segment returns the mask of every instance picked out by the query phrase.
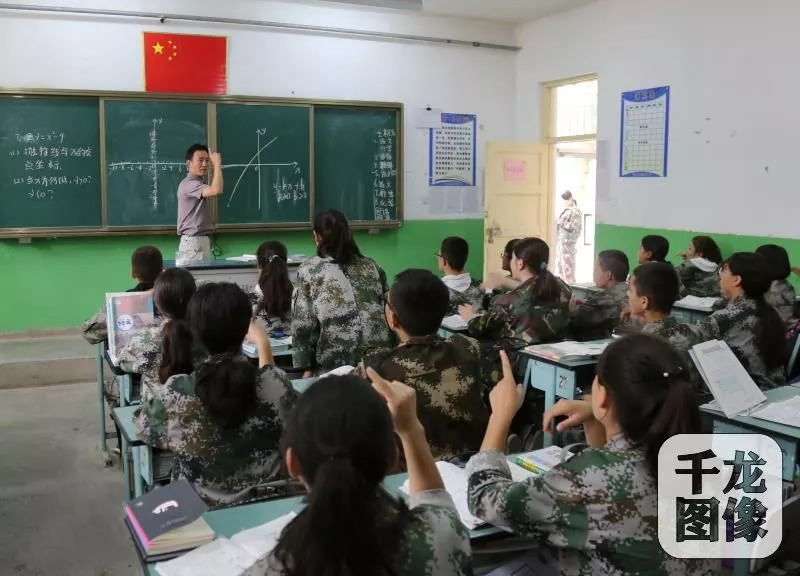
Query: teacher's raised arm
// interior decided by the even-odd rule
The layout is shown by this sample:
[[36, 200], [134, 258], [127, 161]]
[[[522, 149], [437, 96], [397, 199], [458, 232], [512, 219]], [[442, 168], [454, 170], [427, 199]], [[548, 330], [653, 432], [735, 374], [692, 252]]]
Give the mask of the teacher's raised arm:
[[[223, 175], [220, 153], [210, 153], [207, 146], [200, 144], [194, 144], [187, 149], [186, 160], [188, 173], [185, 179], [179, 184], [177, 193], [178, 201], [178, 215], [177, 230], [180, 240], [178, 261], [203, 261], [211, 259], [211, 242], [210, 235], [214, 232], [214, 227], [209, 198], [223, 194]], [[211, 183], [206, 185], [206, 178], [208, 174], [209, 162], [213, 167]]]

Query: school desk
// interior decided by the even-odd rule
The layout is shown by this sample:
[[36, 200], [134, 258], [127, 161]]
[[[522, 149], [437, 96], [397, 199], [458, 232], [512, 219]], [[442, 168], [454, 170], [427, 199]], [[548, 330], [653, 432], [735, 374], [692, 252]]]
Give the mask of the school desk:
[[[235, 283], [247, 289], [251, 289], [256, 285], [258, 278], [256, 261], [246, 262], [223, 260], [197, 261], [180, 266], [191, 272], [198, 284], [212, 282], [230, 282]], [[289, 260], [289, 275], [292, 282], [296, 281], [296, 274], [301, 260]], [[175, 260], [167, 260], [163, 262], [165, 269], [177, 267]]]
[[[695, 324], [700, 322], [711, 313], [707, 310], [683, 304], [675, 304], [671, 315], [680, 323]], [[575, 299], [584, 301], [594, 293], [600, 290], [592, 283], [583, 283], [579, 284], [570, 284]]]
[[120, 405], [126, 405], [132, 403], [133, 385], [132, 375], [121, 370], [112, 360], [108, 352], [106, 343], [102, 342], [97, 345], [98, 398], [100, 439], [99, 448], [103, 462], [106, 467], [111, 466], [112, 462], [107, 446], [107, 440], [115, 438], [116, 434], [107, 430], [105, 391], [104, 379], [106, 365], [111, 371], [119, 384]]
[[[143, 477], [141, 469], [141, 454], [138, 448], [144, 445], [137, 435], [133, 420], [135, 412], [140, 406], [125, 406], [112, 409], [112, 417], [119, 428], [121, 440], [121, 457], [123, 465], [123, 474], [126, 486], [125, 499], [135, 498], [143, 495]], [[131, 484], [131, 473], [129, 469], [128, 460], [129, 452], [132, 457], [133, 465], [133, 491]]]
[[[729, 419], [722, 411], [702, 406], [701, 410], [713, 418], [713, 433], [735, 433], [744, 434], [753, 433], [764, 434], [773, 438], [779, 446], [783, 455], [783, 480], [787, 482], [794, 482], [798, 448], [800, 444], [800, 428], [781, 424], [748, 416], [737, 416]], [[776, 402], [800, 395], [800, 388], [795, 386], [784, 386], [763, 392], [770, 402]]]
[[[598, 358], [567, 358], [555, 359], [524, 350], [519, 353], [528, 358], [523, 382], [524, 386], [530, 386], [545, 393], [545, 411], [554, 404], [557, 398], [574, 399], [577, 395], [589, 393], [594, 379]], [[544, 445], [549, 446], [553, 440], [550, 434], [544, 433]]]

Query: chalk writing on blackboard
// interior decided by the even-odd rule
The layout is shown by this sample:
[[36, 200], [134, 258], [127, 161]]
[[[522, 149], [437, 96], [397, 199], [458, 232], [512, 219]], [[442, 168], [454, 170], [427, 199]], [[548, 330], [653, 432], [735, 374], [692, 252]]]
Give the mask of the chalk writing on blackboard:
[[378, 129], [374, 136], [375, 152], [373, 158], [373, 194], [374, 216], [375, 220], [384, 221], [392, 220], [396, 211], [395, 190], [397, 178], [397, 172], [395, 160], [395, 147], [396, 129]]

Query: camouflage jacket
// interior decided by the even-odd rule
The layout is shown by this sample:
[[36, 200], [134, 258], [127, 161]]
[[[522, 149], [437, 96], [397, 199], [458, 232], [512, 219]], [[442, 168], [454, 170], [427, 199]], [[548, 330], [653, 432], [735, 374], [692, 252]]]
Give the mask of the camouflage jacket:
[[149, 428], [152, 436], [166, 438], [164, 447], [175, 453], [176, 457], [173, 479], [187, 478], [198, 493], [210, 506], [226, 505], [245, 497], [251, 488], [282, 478], [282, 467], [279, 443], [284, 423], [298, 396], [283, 371], [271, 365], [260, 369], [257, 384], [257, 403], [252, 414], [239, 428], [232, 430], [222, 429], [196, 396], [194, 375], [176, 375], [167, 381], [160, 399], [165, 417], [158, 430], [153, 421]]
[[[87, 342], [94, 345], [98, 344], [107, 340], [108, 335], [107, 328], [107, 312], [105, 302], [97, 312], [83, 323], [81, 329], [82, 335]], [[138, 283], [135, 287], [126, 291], [129, 292], [141, 292], [153, 289], [153, 284]], [[155, 310], [157, 317], [159, 311]]]
[[453, 315], [458, 314], [458, 307], [462, 305], [470, 305], [474, 306], [476, 310], [482, 309], [485, 292], [481, 287], [481, 281], [473, 279], [469, 287], [462, 292], [457, 291], [452, 288], [448, 288], [450, 295], [450, 302], [448, 310], [448, 315]]
[[[417, 493], [410, 497], [411, 519], [405, 531], [405, 536], [400, 543], [392, 573], [396, 576], [469, 576], [473, 575], [472, 556], [469, 532], [460, 520], [451, 496], [445, 490], [432, 490]], [[256, 564], [253, 573], [262, 574], [266, 576], [282, 576], [285, 572], [276, 558], [271, 555]]]
[[152, 395], [158, 393], [162, 387], [160, 382], [158, 373], [161, 360], [161, 349], [163, 329], [165, 321], [148, 328], [134, 336], [126, 346], [117, 352], [117, 358], [120, 368], [126, 372], [141, 375], [142, 388], [141, 393], [142, 404], [146, 403]]
[[255, 288], [247, 290], [247, 294], [256, 316], [261, 322], [268, 334], [274, 331], [280, 331], [288, 334], [291, 329], [291, 311], [288, 311], [285, 316], [281, 317], [273, 316], [269, 316], [264, 309], [259, 310], [259, 306], [263, 297], [259, 286], [257, 284]]
[[674, 349], [680, 353], [689, 370], [689, 378], [695, 390], [699, 395], [708, 393], [707, 387], [689, 354], [689, 350], [698, 342], [695, 333], [685, 324], [678, 323], [674, 317], [669, 316], [661, 320], [643, 325], [641, 329], [642, 333], [649, 334], [663, 339], [670, 343]]
[[728, 345], [760, 388], [769, 389], [781, 386], [785, 383], [785, 366], [781, 365], [769, 370], [756, 344], [756, 333], [759, 328], [756, 300], [747, 298], [740, 298], [729, 302], [726, 308], [713, 313], [698, 324], [684, 325], [695, 335], [697, 343], [712, 340], [724, 340]]
[[476, 316], [470, 320], [468, 325], [470, 335], [481, 340], [489, 340], [498, 341], [499, 346], [509, 345], [518, 347], [561, 339], [565, 334], [569, 316], [569, 303], [571, 296], [571, 291], [565, 283], [560, 282], [562, 290], [558, 300], [549, 302], [537, 301], [534, 295], [534, 289], [537, 278], [532, 278], [511, 291], [497, 295], [492, 300], [486, 313]]
[[685, 560], [673, 558], [664, 552], [658, 541], [658, 509], [656, 480], [646, 463], [644, 450], [634, 447], [619, 434], [600, 449], [588, 448], [546, 473], [518, 483], [513, 482], [505, 456], [496, 450], [484, 451], [473, 457], [467, 465], [469, 509], [474, 515], [497, 526], [510, 529], [516, 534], [539, 538], [542, 561], [556, 573], [566, 576], [620, 576], [633, 574], [709, 576], [719, 574], [720, 560]]
[[418, 416], [425, 429], [435, 460], [448, 459], [480, 448], [488, 420], [488, 410], [482, 399], [482, 388], [480, 350], [478, 343], [470, 338], [455, 333], [448, 341], [435, 336], [414, 338], [392, 350], [372, 350], [367, 353], [361, 367], [361, 374], [365, 377], [364, 367], [370, 367], [387, 379], [403, 382], [416, 390]]
[[345, 365], [355, 366], [369, 347], [393, 347], [394, 338], [386, 323], [384, 308], [384, 294], [387, 290], [385, 272], [370, 258], [360, 258], [344, 269], [329, 258], [314, 257], [306, 261], [298, 268], [293, 307], [292, 325], [294, 364], [298, 367], [310, 367], [315, 373], [323, 373]]
[[610, 288], [593, 292], [586, 301], [570, 312], [569, 327], [570, 335], [579, 340], [594, 340], [607, 338], [611, 336], [613, 331], [620, 323], [620, 315], [622, 310], [627, 304], [627, 283], [621, 282]]
[[787, 330], [793, 328], [795, 324], [794, 309], [796, 302], [796, 294], [794, 286], [785, 280], [777, 280], [772, 282], [769, 290], [765, 295], [765, 300], [776, 309], [780, 316], [786, 326]]
[[710, 271], [702, 269], [693, 264], [691, 260], [686, 260], [679, 264], [676, 268], [679, 277], [680, 297], [690, 296], [703, 297], [720, 297], [720, 284], [718, 268]]
[[583, 223], [583, 215], [580, 209], [574, 203], [562, 212], [557, 221], [557, 226], [558, 240], [563, 246], [571, 248], [574, 250], [575, 244], [579, 238], [582, 231]]

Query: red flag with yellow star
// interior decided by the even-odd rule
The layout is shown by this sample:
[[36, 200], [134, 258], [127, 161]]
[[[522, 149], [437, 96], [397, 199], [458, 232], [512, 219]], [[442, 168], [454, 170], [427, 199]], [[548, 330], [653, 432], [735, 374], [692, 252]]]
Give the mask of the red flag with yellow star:
[[145, 91], [150, 92], [213, 94], [225, 94], [227, 90], [227, 37], [144, 32], [144, 43]]

